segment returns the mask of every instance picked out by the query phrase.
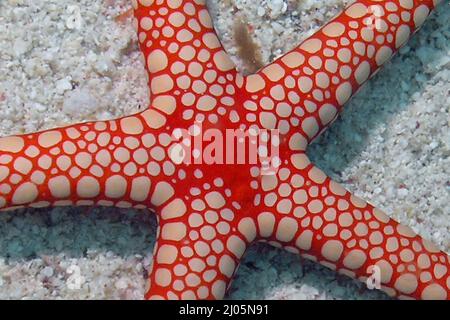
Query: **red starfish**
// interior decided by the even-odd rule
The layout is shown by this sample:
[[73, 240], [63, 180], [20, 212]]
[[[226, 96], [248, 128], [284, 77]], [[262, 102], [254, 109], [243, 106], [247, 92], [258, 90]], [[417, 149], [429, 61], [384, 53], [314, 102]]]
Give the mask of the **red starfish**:
[[[0, 139], [0, 208], [59, 206], [114, 206], [152, 209], [158, 216], [158, 236], [146, 299], [219, 299], [223, 297], [242, 256], [252, 241], [265, 241], [318, 262], [345, 275], [364, 281], [378, 274], [383, 289], [391, 296], [421, 298], [450, 298], [450, 258], [429, 241], [422, 239], [408, 227], [398, 224], [381, 211], [348, 192], [311, 163], [305, 153], [308, 144], [330, 125], [347, 101], [407, 40], [422, 24], [439, 1], [425, 0], [357, 1], [297, 48], [255, 74], [242, 77], [222, 47], [214, 31], [204, 0], [133, 0], [140, 44], [147, 63], [153, 102], [145, 112], [112, 121], [85, 123], [38, 133]], [[224, 164], [218, 147], [202, 152], [194, 140], [193, 163], [189, 163], [190, 153], [178, 158], [186, 149], [179, 139], [186, 139], [185, 132], [208, 141], [226, 136], [230, 128], [257, 132], [278, 151], [278, 156], [270, 158], [272, 173], [261, 167], [264, 163]], [[267, 146], [261, 146], [253, 153], [267, 157]], [[204, 159], [206, 153], [213, 157]]]

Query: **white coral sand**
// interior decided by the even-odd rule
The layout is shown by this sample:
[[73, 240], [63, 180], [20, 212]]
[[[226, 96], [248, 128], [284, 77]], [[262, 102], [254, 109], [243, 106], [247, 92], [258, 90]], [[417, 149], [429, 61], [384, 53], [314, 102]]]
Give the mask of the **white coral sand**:
[[[310, 157], [332, 177], [342, 182], [353, 192], [386, 210], [389, 214], [449, 251], [450, 235], [450, 87], [450, 10], [445, 2], [401, 53], [353, 99], [340, 119], [309, 150]], [[34, 131], [92, 119], [106, 119], [132, 113], [146, 106], [148, 96], [144, 71], [139, 55], [133, 28], [128, 19], [130, 0], [5, 0], [0, 2], [0, 136]], [[144, 212], [110, 209], [57, 208], [48, 210], [30, 210], [0, 214], [0, 298], [141, 299], [144, 292], [146, 269], [150, 262], [155, 230], [155, 219]], [[243, 262], [228, 296], [232, 299], [358, 299], [385, 298], [382, 294], [367, 290], [364, 286], [296, 256], [264, 245], [257, 245], [250, 249]], [[232, 32], [236, 17], [245, 18], [255, 42], [261, 49], [262, 60], [267, 63], [288, 50], [339, 11], [349, 1], [341, 0], [209, 0], [217, 28], [228, 51], [235, 55], [237, 51]]]

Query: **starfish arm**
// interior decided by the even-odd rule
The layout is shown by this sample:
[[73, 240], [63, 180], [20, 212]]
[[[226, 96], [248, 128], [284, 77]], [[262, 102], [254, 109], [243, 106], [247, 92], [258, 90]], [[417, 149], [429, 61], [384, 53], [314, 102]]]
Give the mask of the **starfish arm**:
[[175, 0], [154, 1], [136, 0], [134, 4], [138, 36], [141, 50], [144, 56], [150, 79], [149, 85], [154, 103], [170, 101], [174, 104], [188, 106], [197, 105], [199, 110], [208, 111], [214, 108], [213, 104], [219, 104], [227, 85], [231, 83], [230, 77], [235, 78], [237, 72], [234, 64], [224, 50], [214, 30], [212, 22], [204, 0], [191, 0], [187, 1]]
[[281, 168], [277, 175], [264, 177], [261, 184], [263, 208], [257, 208], [261, 212], [257, 215], [259, 238], [284, 247], [291, 252], [300, 253], [304, 257], [320, 263], [342, 274], [364, 281], [378, 281], [379, 287], [393, 297], [424, 299], [450, 299], [450, 257], [430, 242], [421, 238], [408, 227], [400, 224], [388, 217], [385, 213], [350, 193], [337, 183], [328, 178], [322, 171], [310, 163], [304, 153], [292, 154], [292, 165]]
[[[227, 195], [218, 190], [210, 190], [197, 196], [177, 196], [185, 193], [185, 187], [181, 186], [176, 191], [176, 195], [168, 201], [157, 214], [159, 227], [149, 279], [149, 288], [145, 298], [153, 299], [222, 299], [229, 285], [241, 258], [248, 246], [254, 240], [255, 234], [244, 228], [242, 224], [237, 225], [238, 218], [236, 209], [225, 202]], [[192, 188], [193, 193], [197, 194], [196, 188]]]
[[248, 104], [258, 106], [266, 118], [275, 116], [279, 122], [295, 109], [295, 115], [308, 121], [302, 121], [300, 128], [304, 135], [310, 141], [316, 137], [337, 117], [338, 113], [353, 94], [391, 58], [408, 39], [424, 22], [438, 1], [424, 0], [406, 0], [383, 1], [361, 0], [355, 2], [335, 18], [293, 50], [259, 72], [246, 78], [245, 88], [255, 97]]
[[116, 120], [84, 123], [37, 133], [0, 138], [0, 209], [14, 209], [22, 207], [36, 207], [82, 205], [94, 205], [144, 208], [157, 206], [163, 194], [160, 190], [169, 178], [162, 169], [168, 153], [161, 135], [157, 130], [164, 122], [164, 116], [153, 109], [142, 113]]

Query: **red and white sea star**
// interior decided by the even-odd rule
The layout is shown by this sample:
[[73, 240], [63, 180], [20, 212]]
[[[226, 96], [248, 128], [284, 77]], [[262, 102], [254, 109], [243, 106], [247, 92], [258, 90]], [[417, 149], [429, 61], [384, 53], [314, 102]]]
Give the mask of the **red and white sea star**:
[[[66, 206], [110, 206], [152, 209], [157, 215], [159, 227], [147, 298], [218, 299], [223, 297], [241, 257], [253, 241], [265, 241], [318, 262], [341, 273], [363, 281], [379, 267], [382, 289], [392, 296], [420, 298], [449, 298], [450, 284], [449, 257], [430, 242], [422, 239], [408, 227], [398, 224], [382, 212], [344, 189], [311, 163], [305, 153], [308, 144], [328, 127], [348, 100], [407, 40], [423, 23], [438, 1], [425, 0], [357, 1], [298, 47], [255, 74], [245, 77], [239, 74], [217, 38], [203, 0], [133, 0], [139, 40], [149, 74], [152, 102], [148, 109], [138, 114], [111, 121], [90, 122], [38, 133], [0, 139], [0, 180], [2, 184], [0, 208], [11, 210], [22, 207]], [[172, 135], [178, 128], [197, 134], [213, 129], [225, 136], [225, 131], [232, 129], [278, 130], [280, 138], [270, 141], [279, 148], [279, 166], [273, 174], [265, 175], [258, 164], [185, 163], [173, 156], [179, 145]]]

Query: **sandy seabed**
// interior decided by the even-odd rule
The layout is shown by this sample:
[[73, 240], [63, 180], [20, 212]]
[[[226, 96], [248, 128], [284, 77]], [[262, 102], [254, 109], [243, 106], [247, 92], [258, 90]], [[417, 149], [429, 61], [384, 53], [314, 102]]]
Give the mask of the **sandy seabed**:
[[[448, 253], [450, 241], [450, 70], [450, 11], [448, 0], [444, 2], [423, 28], [395, 58], [353, 98], [340, 118], [309, 150], [310, 157], [328, 174], [345, 185], [348, 189], [383, 209], [396, 219], [410, 226], [423, 236], [432, 240]], [[107, 119], [134, 113], [147, 105], [148, 97], [145, 74], [132, 25], [129, 19], [130, 0], [2, 0], [0, 4], [0, 136], [36, 131], [88, 120]], [[0, 298], [49, 299], [141, 299], [144, 293], [145, 281], [155, 238], [155, 219], [147, 213], [116, 209], [54, 208], [0, 214]], [[352, 1], [337, 0], [208, 0], [216, 27], [225, 46], [241, 69], [249, 71], [272, 60], [291, 49]], [[227, 297], [231, 299], [363, 299], [386, 298], [383, 294], [365, 289], [363, 285], [286, 252], [264, 245], [255, 245], [246, 254]], [[235, 35], [236, 30], [246, 33], [254, 51], [243, 50]]]

